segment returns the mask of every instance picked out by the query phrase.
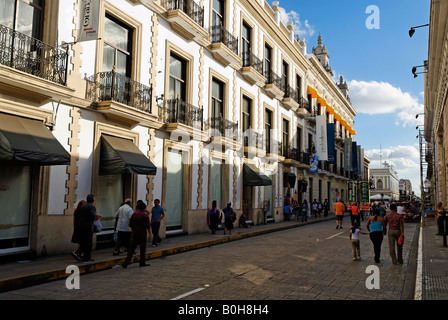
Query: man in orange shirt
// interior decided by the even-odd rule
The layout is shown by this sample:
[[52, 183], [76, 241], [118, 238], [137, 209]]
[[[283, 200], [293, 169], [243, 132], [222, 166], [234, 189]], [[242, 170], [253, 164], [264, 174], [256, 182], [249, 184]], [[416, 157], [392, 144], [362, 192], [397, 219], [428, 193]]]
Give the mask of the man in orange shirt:
[[336, 220], [336, 229], [341, 228], [342, 228], [342, 226], [343, 216], [346, 209], [344, 204], [343, 203], [341, 197], [338, 202], [334, 205]]
[[351, 207], [351, 212], [352, 210], [351, 217], [351, 221], [352, 225], [356, 225], [354, 224], [356, 223], [360, 224], [359, 213], [359, 209], [356, 203], [353, 203]]

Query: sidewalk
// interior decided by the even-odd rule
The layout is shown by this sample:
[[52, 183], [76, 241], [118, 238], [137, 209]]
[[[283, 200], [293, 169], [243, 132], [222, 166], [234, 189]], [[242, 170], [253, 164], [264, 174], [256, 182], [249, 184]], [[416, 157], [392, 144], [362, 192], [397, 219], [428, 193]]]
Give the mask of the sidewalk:
[[[69, 252], [65, 255], [60, 255], [30, 260], [11, 262], [0, 264], [0, 293], [67, 278], [71, 273], [66, 273], [66, 268], [70, 265], [74, 265], [78, 266], [80, 274], [95, 272], [109, 269], [121, 265], [125, 258], [125, 252], [116, 257], [112, 255], [113, 248], [104, 248], [106, 249], [92, 250], [92, 257], [95, 262], [87, 263], [81, 263], [74, 259]], [[306, 223], [287, 221], [254, 226], [248, 229], [242, 228], [235, 228], [231, 235], [224, 235], [222, 230], [218, 231], [216, 235], [210, 235], [210, 233], [171, 237], [164, 239], [158, 247], [154, 248], [148, 242], [146, 257], [147, 260], [207, 247], [247, 238], [273, 232], [285, 230], [324, 221], [333, 220], [335, 215], [315, 219], [310, 217]], [[132, 261], [138, 261], [140, 255], [136, 254]]]
[[416, 299], [421, 300], [448, 300], [448, 246], [444, 246], [443, 236], [436, 235], [438, 231], [436, 219], [432, 218], [426, 218], [421, 226], [420, 235], [422, 240], [418, 243], [420, 244], [418, 263], [420, 267], [417, 267]]

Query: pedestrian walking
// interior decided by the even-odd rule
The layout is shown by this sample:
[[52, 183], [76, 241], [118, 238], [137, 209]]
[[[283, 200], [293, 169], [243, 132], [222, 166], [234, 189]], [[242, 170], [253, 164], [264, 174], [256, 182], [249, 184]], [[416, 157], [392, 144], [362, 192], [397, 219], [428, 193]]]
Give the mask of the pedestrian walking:
[[151, 211], [151, 219], [152, 241], [152, 246], [155, 247], [159, 245], [162, 240], [160, 236], [159, 236], [161, 221], [165, 216], [165, 211], [160, 204], [160, 200], [155, 198], [154, 202], [154, 206]]
[[214, 201], [213, 199], [211, 207], [208, 209], [207, 214], [207, 223], [211, 231], [211, 234], [216, 234], [214, 233], [218, 230], [219, 222], [221, 221], [219, 217], [220, 215], [220, 210], [215, 199]]
[[351, 214], [350, 216], [351, 220], [351, 224], [354, 225], [357, 223], [360, 224], [359, 209], [356, 203], [353, 203], [351, 207]]
[[318, 204], [318, 210], [317, 208], [318, 212], [318, 216], [320, 217], [322, 216], [323, 206], [321, 201], [319, 201]]
[[131, 236], [130, 245], [128, 249], [127, 256], [126, 260], [123, 262], [122, 267], [126, 269], [128, 265], [132, 263], [132, 258], [135, 250], [138, 245], [140, 249], [139, 267], [149, 266], [149, 264], [146, 264], [146, 244], [149, 240], [147, 231], [149, 231], [151, 226], [150, 219], [148, 215], [145, 211], [147, 205], [143, 202], [139, 202], [136, 207], [136, 211], [132, 214], [129, 221], [129, 225], [131, 229]]
[[73, 225], [74, 225], [73, 230], [71, 241], [73, 243], [79, 244], [76, 250], [71, 253], [74, 258], [75, 256], [75, 260], [82, 261], [81, 255], [82, 257], [82, 255], [79, 237], [79, 227], [78, 229], [81, 208], [86, 202], [85, 200], [81, 200], [80, 202], [79, 200], [77, 207], [74, 212]]
[[224, 234], [225, 236], [227, 231], [230, 236], [232, 230], [234, 229], [234, 225], [233, 224], [236, 220], [236, 214], [231, 206], [231, 202], [228, 202], [226, 208], [223, 209], [224, 217], [225, 220], [224, 225], [225, 227]]
[[330, 207], [330, 205], [328, 199], [325, 199], [323, 206], [324, 210], [324, 216], [327, 217], [329, 213]]
[[126, 246], [124, 247], [129, 248], [131, 235], [131, 230], [129, 225], [129, 221], [133, 213], [132, 205], [132, 201], [130, 198], [126, 198], [122, 206], [120, 206], [116, 213], [114, 227], [114, 232], [117, 232], [117, 238], [114, 249], [113, 254], [115, 256], [119, 255], [121, 246]]
[[306, 222], [308, 217], [309, 206], [308, 205], [307, 200], [304, 200], [301, 207], [301, 222]]
[[346, 208], [341, 198], [340, 198], [338, 202], [334, 205], [336, 220], [336, 229], [341, 228], [342, 228], [343, 217], [346, 210]]
[[296, 200], [294, 200], [293, 203], [293, 208], [292, 215], [290, 220], [292, 220], [292, 216], [295, 216], [295, 220], [297, 221], [299, 220], [299, 216], [301, 213], [301, 208], [300, 203]]
[[367, 222], [366, 227], [370, 234], [370, 239], [373, 245], [374, 249], [374, 260], [376, 263], [380, 263], [381, 247], [383, 240], [383, 219], [379, 210], [376, 207], [372, 212], [373, 215], [369, 217]]
[[352, 257], [353, 261], [361, 261], [360, 244], [359, 234], [368, 234], [368, 233], [361, 231], [359, 223], [357, 223], [351, 227], [349, 238], [351, 243], [352, 253]]
[[312, 204], [312, 211], [314, 218], [317, 218], [318, 209], [318, 205], [316, 201], [316, 200], [315, 198]]
[[86, 203], [81, 207], [79, 215], [79, 225], [78, 223], [79, 231], [80, 250], [82, 253], [82, 262], [91, 262], [95, 261], [91, 258], [92, 244], [93, 240], [94, 224], [95, 221], [103, 217], [96, 212], [95, 201], [95, 197], [92, 193], [86, 196]]
[[443, 216], [444, 208], [442, 202], [439, 202], [437, 206], [436, 212], [437, 216], [437, 220], [438, 232], [436, 235], [443, 235], [444, 233], [444, 228], [443, 221], [444, 217]]
[[[403, 216], [397, 213], [397, 205], [393, 202], [390, 206], [390, 212], [386, 214], [383, 220], [383, 230], [384, 236], [387, 231], [389, 246], [389, 251], [393, 264], [403, 264], [403, 258], [402, 253], [403, 245], [398, 242], [400, 236], [404, 236], [404, 227]], [[388, 226], [388, 231], [386, 230]]]

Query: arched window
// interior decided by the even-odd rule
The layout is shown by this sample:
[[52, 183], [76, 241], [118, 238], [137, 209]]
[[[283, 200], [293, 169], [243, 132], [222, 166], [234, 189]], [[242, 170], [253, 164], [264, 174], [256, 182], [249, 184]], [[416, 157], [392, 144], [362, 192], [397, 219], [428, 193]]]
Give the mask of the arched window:
[[377, 182], [377, 189], [383, 189], [383, 184], [382, 179], [378, 179]]

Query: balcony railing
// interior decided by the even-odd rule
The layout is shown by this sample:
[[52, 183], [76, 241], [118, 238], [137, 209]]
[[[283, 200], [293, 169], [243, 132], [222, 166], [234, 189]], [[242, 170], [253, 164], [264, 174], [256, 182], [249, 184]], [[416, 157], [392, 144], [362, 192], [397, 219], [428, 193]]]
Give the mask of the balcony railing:
[[310, 104], [308, 100], [302, 97], [300, 100], [300, 107], [305, 109], [309, 112], [311, 112], [311, 109]]
[[165, 123], [179, 123], [199, 130], [203, 130], [203, 109], [192, 105], [185, 102], [179, 99], [171, 99], [166, 101], [166, 106], [159, 108], [159, 116], [161, 120]]
[[28, 36], [0, 24], [0, 64], [4, 65], [37, 77], [48, 80], [57, 84], [66, 85], [67, 79], [67, 75], [68, 53], [64, 50], [59, 49], [34, 38]]
[[261, 134], [252, 130], [253, 129], [249, 129], [244, 132], [244, 146], [247, 147], [255, 147], [259, 149], [263, 149], [264, 147], [264, 136]]
[[287, 147], [284, 153], [285, 158], [288, 159], [292, 159], [304, 164], [309, 164], [309, 158], [310, 154], [299, 150], [299, 149], [291, 147]]
[[105, 101], [115, 101], [148, 113], [152, 113], [152, 88], [132, 80], [129, 78], [119, 74], [114, 71], [108, 72], [100, 72], [86, 79], [87, 83], [86, 98], [96, 102]]
[[242, 53], [243, 67], [251, 67], [255, 69], [256, 71], [262, 75], [263, 73], [263, 63], [261, 59], [260, 59], [256, 56], [249, 50]]
[[238, 134], [238, 122], [233, 122], [221, 116], [217, 116], [219, 117], [213, 117], [209, 119], [209, 120], [206, 124], [206, 129], [212, 131], [210, 132], [211, 136], [214, 136], [230, 137], [234, 140], [237, 140], [239, 135]]
[[188, 16], [199, 25], [204, 28], [204, 9], [197, 4], [192, 0], [162, 0], [162, 5], [167, 11], [174, 10], [180, 10], [184, 12]]
[[298, 103], [300, 103], [300, 99], [298, 94], [296, 90], [295, 90], [289, 85], [287, 85], [285, 90], [285, 98], [291, 98]]
[[226, 46], [234, 53], [238, 56], [238, 39], [235, 37], [227, 30], [221, 25], [217, 25], [219, 26], [212, 26], [211, 29], [211, 42], [214, 43], [222, 43]]
[[281, 77], [277, 75], [274, 71], [270, 70], [265, 72], [266, 84], [272, 84], [276, 86], [278, 88], [283, 90], [282, 87], [282, 81]]

